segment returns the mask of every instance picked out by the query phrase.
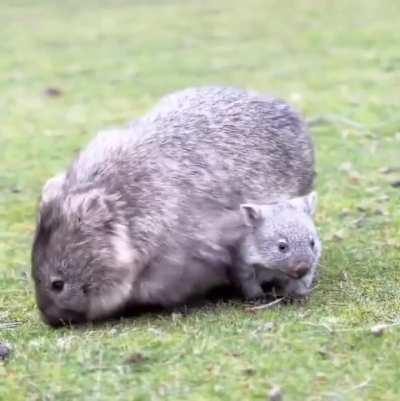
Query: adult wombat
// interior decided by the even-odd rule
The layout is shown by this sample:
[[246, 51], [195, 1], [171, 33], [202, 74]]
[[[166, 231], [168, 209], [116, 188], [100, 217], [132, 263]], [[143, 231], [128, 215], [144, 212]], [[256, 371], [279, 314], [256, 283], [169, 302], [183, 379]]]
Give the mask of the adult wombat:
[[[206, 266], [215, 264], [209, 256], [199, 261], [203, 268], [196, 287], [184, 291], [187, 270], [179, 257], [170, 258], [180, 249], [184, 251], [189, 247], [208, 252], [212, 223], [228, 209], [239, 208], [241, 201], [252, 203], [272, 202], [307, 194], [312, 190], [314, 173], [313, 146], [303, 121], [291, 107], [281, 100], [234, 88], [205, 87], [187, 89], [165, 97], [153, 110], [127, 127], [100, 133], [78, 156], [66, 172], [48, 181], [43, 190], [32, 254], [32, 274], [35, 282], [37, 302], [45, 320], [53, 325], [99, 319], [114, 315], [128, 303], [157, 303], [164, 304], [183, 302], [195, 291], [205, 291], [225, 279]], [[214, 260], [226, 257], [219, 253]]]

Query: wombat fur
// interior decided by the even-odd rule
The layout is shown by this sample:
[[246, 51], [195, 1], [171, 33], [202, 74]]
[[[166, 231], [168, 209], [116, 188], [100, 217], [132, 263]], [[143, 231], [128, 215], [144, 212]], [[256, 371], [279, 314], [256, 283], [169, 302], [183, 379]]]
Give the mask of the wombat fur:
[[[140, 280], [135, 283], [132, 293], [131, 304], [156, 304], [168, 308], [180, 305], [183, 300], [188, 300], [206, 292], [211, 288], [231, 284], [232, 248], [233, 244], [241, 243], [244, 237], [249, 231], [239, 210], [233, 211], [226, 208], [222, 213], [209, 220], [203, 219], [195, 230], [204, 233], [203, 239], [192, 234], [181, 236], [179, 244], [174, 241], [166, 241], [163, 246], [163, 251], [148, 266], [143, 273]], [[207, 213], [203, 209], [201, 213]]]
[[[196, 270], [203, 262], [201, 275], [196, 273], [196, 289], [186, 282], [187, 278], [180, 272], [184, 265], [181, 258], [171, 255], [188, 246], [209, 249], [207, 243], [215, 216], [220, 216], [228, 208], [239, 208], [239, 202], [232, 206], [232, 199], [242, 198], [246, 203], [264, 203], [305, 195], [312, 190], [314, 175], [314, 159], [312, 143], [304, 122], [292, 108], [282, 100], [235, 88], [203, 87], [186, 89], [165, 97], [154, 109], [125, 128], [106, 131], [98, 134], [78, 156], [66, 172], [50, 180], [44, 187], [39, 208], [37, 227], [32, 250], [32, 275], [35, 283], [37, 303], [45, 321], [53, 325], [99, 319], [113, 316], [128, 303], [157, 303], [164, 304], [184, 302], [194, 290], [204, 291], [224, 280], [208, 264], [215, 265], [212, 260], [197, 263]], [[225, 258], [223, 253], [215, 258]]]
[[243, 216], [251, 230], [238, 244], [235, 265], [232, 270], [237, 283], [241, 288], [245, 297], [249, 299], [262, 298], [264, 294], [261, 285], [266, 282], [275, 284], [281, 294], [293, 298], [306, 296], [311, 292], [313, 283], [316, 276], [316, 269], [321, 253], [321, 243], [312, 218], [316, 207], [316, 193], [312, 191], [309, 195], [266, 205], [257, 205], [251, 204], [241, 205]]

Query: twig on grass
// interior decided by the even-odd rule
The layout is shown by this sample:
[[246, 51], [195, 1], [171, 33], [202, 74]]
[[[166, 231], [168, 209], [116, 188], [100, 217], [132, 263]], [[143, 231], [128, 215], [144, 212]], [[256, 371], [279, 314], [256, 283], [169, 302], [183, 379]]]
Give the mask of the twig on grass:
[[0, 322], [0, 330], [5, 329], [11, 329], [19, 326], [23, 323], [22, 322], [16, 321], [12, 322], [13, 321], [9, 322]]
[[269, 308], [281, 302], [285, 299], [283, 296], [282, 298], [278, 298], [273, 301], [266, 304], [258, 305], [251, 307], [247, 307], [246, 310], [253, 311], [255, 311]]
[[311, 326], [323, 328], [327, 330], [330, 334], [335, 333], [354, 332], [352, 333], [361, 332], [369, 332], [375, 335], [379, 332], [381, 334], [387, 329], [391, 327], [398, 326], [400, 325], [400, 321], [395, 321], [395, 322], [384, 324], [378, 324], [373, 326], [353, 328], [336, 328], [332, 327], [325, 323], [320, 323], [302, 322], [303, 324]]
[[339, 392], [333, 392], [325, 393], [326, 395], [331, 396], [337, 397], [338, 395], [343, 396], [346, 394], [359, 390], [360, 390], [366, 387], [370, 384], [371, 380], [371, 378], [368, 378], [368, 379], [347, 389], [342, 390]]
[[304, 322], [300, 322], [306, 325], [307, 325], [315, 327], [321, 327], [325, 329], [331, 334], [335, 332], [337, 330], [335, 329], [334, 329], [327, 324], [323, 323], [318, 323]]
[[363, 388], [367, 386], [371, 381], [371, 379], [369, 378], [363, 382], [360, 383], [352, 387], [347, 390], [346, 391], [346, 392], [350, 392], [358, 390]]

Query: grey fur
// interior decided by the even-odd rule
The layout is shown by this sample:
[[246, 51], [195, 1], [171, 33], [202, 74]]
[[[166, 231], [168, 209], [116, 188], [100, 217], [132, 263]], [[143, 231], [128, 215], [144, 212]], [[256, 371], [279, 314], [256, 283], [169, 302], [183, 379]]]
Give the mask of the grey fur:
[[[178, 271], [191, 268], [184, 264], [180, 251], [187, 255], [187, 247], [196, 247], [207, 254], [218, 242], [209, 247], [209, 238], [213, 238], [212, 223], [228, 209], [238, 209], [241, 202], [258, 203], [272, 202], [307, 194], [312, 190], [314, 174], [313, 146], [303, 121], [291, 107], [280, 100], [235, 88], [203, 87], [184, 90], [167, 96], [149, 113], [126, 127], [99, 133], [79, 155], [66, 172], [44, 188], [32, 254], [32, 269], [38, 305], [45, 319], [51, 324], [67, 321], [94, 320], [114, 315], [129, 302], [166, 304], [184, 302], [194, 292], [193, 285], [201, 292], [224, 281], [227, 277], [205, 267], [224, 257], [224, 253], [211, 254], [194, 265], [204, 273], [193, 272], [194, 281]], [[61, 280], [65, 285], [59, 290]]]
[[242, 205], [241, 209], [247, 224], [251, 227], [251, 231], [244, 239], [240, 245], [235, 268], [233, 269], [236, 279], [246, 298], [252, 299], [262, 297], [264, 293], [261, 287], [261, 283], [274, 282], [279, 286], [282, 294], [292, 297], [302, 297], [307, 295], [311, 292], [313, 283], [316, 276], [316, 270], [321, 253], [321, 243], [312, 218], [316, 207], [316, 195], [313, 191], [310, 195], [268, 205]]
[[137, 304], [157, 304], [166, 307], [176, 306], [184, 301], [201, 294], [214, 287], [229, 284], [232, 260], [231, 246], [240, 242], [249, 231], [240, 213], [227, 209], [217, 214], [214, 209], [203, 207], [212, 203], [206, 200], [200, 208], [190, 212], [199, 216], [194, 219], [200, 223], [195, 227], [188, 227], [179, 235], [179, 243], [172, 237], [164, 243], [160, 255], [151, 262], [143, 273], [140, 280], [135, 283], [131, 301]]

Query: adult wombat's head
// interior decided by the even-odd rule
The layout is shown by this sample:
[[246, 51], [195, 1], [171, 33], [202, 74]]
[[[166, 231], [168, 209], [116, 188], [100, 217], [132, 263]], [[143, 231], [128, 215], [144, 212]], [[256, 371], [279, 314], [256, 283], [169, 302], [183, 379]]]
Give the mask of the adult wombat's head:
[[64, 174], [50, 179], [43, 189], [36, 231], [32, 251], [32, 275], [35, 285], [37, 303], [43, 318], [49, 325], [56, 326], [67, 323], [78, 323], [103, 318], [112, 314], [124, 305], [130, 295], [135, 265], [135, 254], [131, 246], [128, 229], [124, 223], [121, 213], [123, 203], [117, 195], [109, 195], [103, 189], [87, 187], [74, 191], [65, 191], [64, 185], [65, 179]]

